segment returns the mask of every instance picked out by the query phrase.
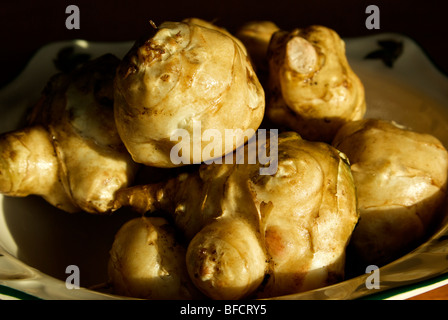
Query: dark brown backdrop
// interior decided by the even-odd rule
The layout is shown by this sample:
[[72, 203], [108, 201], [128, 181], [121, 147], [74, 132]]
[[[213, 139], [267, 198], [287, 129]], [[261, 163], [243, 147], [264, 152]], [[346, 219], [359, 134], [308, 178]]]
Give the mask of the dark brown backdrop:
[[[410, 1], [361, 1], [357, 0], [341, 1], [320, 0], [294, 1], [278, 0], [266, 1], [246, 0], [208, 1], [194, 0], [185, 1], [171, 0], [136, 0], [120, 1], [90, 0], [16, 1], [2, 0], [0, 7], [0, 39], [1, 43], [0, 58], [1, 67], [0, 78], [0, 87], [12, 80], [20, 71], [36, 50], [44, 44], [55, 41], [71, 39], [83, 39], [97, 41], [115, 41], [134, 40], [145, 28], [149, 28], [148, 19], [160, 24], [163, 20], [178, 20], [193, 16], [215, 21], [232, 32], [245, 21], [259, 19], [269, 19], [286, 29], [314, 24], [320, 24], [333, 28], [343, 37], [363, 36], [380, 32], [396, 32], [403, 33], [415, 39], [424, 48], [435, 63], [442, 71], [448, 74], [448, 61], [446, 57], [448, 52], [448, 6], [442, 0]], [[65, 26], [66, 13], [65, 8], [70, 4], [76, 4], [80, 9], [81, 30], [67, 30]], [[369, 4], [376, 4], [380, 9], [380, 30], [368, 30], [365, 26], [366, 15], [365, 10]]]

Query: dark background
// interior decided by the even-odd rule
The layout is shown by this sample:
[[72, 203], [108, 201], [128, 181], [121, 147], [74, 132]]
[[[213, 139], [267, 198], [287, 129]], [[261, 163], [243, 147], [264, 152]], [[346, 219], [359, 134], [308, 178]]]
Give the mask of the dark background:
[[[8, 1], [2, 0], [0, 6], [0, 39], [1, 43], [0, 58], [1, 67], [0, 88], [17, 76], [37, 49], [50, 42], [72, 39], [83, 39], [95, 41], [122, 41], [135, 40], [145, 29], [150, 28], [148, 21], [153, 20], [157, 25], [166, 20], [178, 20], [194, 16], [208, 20], [215, 20], [217, 24], [234, 31], [245, 22], [251, 20], [271, 20], [284, 29], [291, 29], [295, 27], [302, 27], [312, 24], [321, 24], [334, 29], [343, 37], [353, 37], [385, 32], [398, 32], [414, 38], [424, 49], [433, 61], [444, 73], [448, 75], [448, 9], [447, 2], [439, 0], [413, 1], [358, 1], [354, 0], [342, 1], [317, 0], [297, 1], [274, 0], [270, 1], [240, 0], [217, 1], [213, 0], [204, 1], [194, 0], [183, 1], [173, 0], [97, 1], [92, 0], [52, 1]], [[66, 7], [72, 3], [80, 8], [80, 30], [67, 30], [64, 22], [68, 16], [65, 12]], [[380, 10], [380, 30], [368, 30], [365, 26], [365, 21], [368, 16], [364, 11], [369, 4], [377, 5]]]

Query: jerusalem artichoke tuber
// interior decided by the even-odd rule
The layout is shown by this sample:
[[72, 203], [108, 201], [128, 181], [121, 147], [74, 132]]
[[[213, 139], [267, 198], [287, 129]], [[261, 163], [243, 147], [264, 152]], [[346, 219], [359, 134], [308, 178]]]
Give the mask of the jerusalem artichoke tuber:
[[123, 225], [117, 233], [110, 252], [110, 258], [108, 266], [108, 273], [115, 294], [137, 298], [158, 300], [163, 299], [177, 300], [184, 299], [197, 299], [203, 297], [193, 285], [186, 271], [185, 258], [186, 248], [177, 240], [176, 233], [168, 221], [160, 217], [142, 217], [132, 219]]
[[431, 230], [431, 226], [436, 223], [447, 194], [448, 153], [440, 141], [433, 136], [412, 131], [389, 121], [372, 119], [349, 122], [340, 129], [332, 145], [346, 153], [350, 160], [359, 202], [360, 221], [353, 235], [351, 246], [354, 251], [354, 259], [360, 263], [382, 265], [407, 252], [420, 243]]
[[[265, 297], [293, 293], [326, 285], [343, 277], [345, 248], [358, 218], [355, 190], [349, 167], [344, 156], [327, 144], [305, 141], [294, 133], [283, 133], [278, 136], [278, 160], [278, 171], [270, 175], [261, 175], [259, 169], [261, 164], [202, 164], [198, 172], [189, 173], [159, 184], [136, 186], [117, 191], [116, 207], [129, 206], [141, 212], [160, 210], [168, 213], [189, 244], [186, 257], [188, 271], [195, 285], [208, 296], [217, 299], [237, 299], [256, 296]], [[267, 283], [262, 281], [269, 276]]]
[[[220, 30], [201, 20], [189, 20], [182, 22], [166, 22], [160, 25], [153, 36], [137, 41], [120, 64], [115, 81], [115, 116], [119, 134], [122, 140], [135, 161], [149, 166], [162, 167], [174, 167], [218, 158], [242, 145], [254, 135], [262, 120], [265, 106], [264, 91], [240, 42], [226, 32]], [[207, 154], [202, 151], [209, 142], [202, 134], [208, 129], [216, 131], [224, 137], [226, 129], [240, 129], [236, 142], [223, 139], [219, 154]], [[179, 163], [172, 162], [171, 149], [178, 143], [184, 143], [183, 150], [192, 151], [182, 155], [183, 161]], [[178, 141], [180, 131], [185, 132], [194, 139]], [[195, 132], [195, 125], [199, 126], [198, 133]], [[194, 149], [199, 146], [198, 156]]]
[[330, 143], [339, 128], [346, 122], [361, 119], [366, 111], [366, 106], [363, 85], [348, 63], [345, 53], [345, 44], [336, 32], [328, 28], [320, 26], [312, 26], [302, 29], [296, 29], [290, 32], [281, 30], [274, 33], [268, 48], [269, 74], [267, 113], [268, 118], [275, 124], [300, 133], [304, 139], [323, 141]]
[[4, 133], [0, 140], [2, 155], [0, 182], [1, 193], [11, 196], [25, 196], [33, 194], [42, 196], [50, 203], [63, 210], [73, 212], [82, 210], [93, 213], [109, 212], [112, 208], [115, 192], [120, 188], [128, 186], [133, 179], [137, 167], [124, 147], [117, 133], [113, 115], [113, 80], [119, 61], [115, 56], [105, 55], [88, 63], [69, 74], [61, 73], [54, 76], [49, 82], [39, 103], [35, 106], [28, 127], [12, 132]]

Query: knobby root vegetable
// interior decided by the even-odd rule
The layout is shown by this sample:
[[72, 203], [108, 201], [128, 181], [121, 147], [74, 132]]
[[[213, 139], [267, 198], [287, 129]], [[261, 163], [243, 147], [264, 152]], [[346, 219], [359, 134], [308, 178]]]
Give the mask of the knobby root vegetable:
[[312, 26], [302, 29], [296, 29], [290, 32], [281, 30], [274, 33], [270, 42], [268, 50], [269, 72], [269, 82], [267, 91], [268, 99], [266, 115], [273, 124], [298, 132], [304, 139], [331, 142], [338, 129], [346, 122], [362, 119], [366, 110], [364, 87], [357, 75], [352, 70], [345, 55], [345, 43], [336, 32], [331, 29], [321, 26]]
[[92, 213], [103, 213], [112, 211], [115, 192], [120, 188], [129, 186], [134, 177], [137, 167], [124, 147], [117, 133], [113, 113], [113, 80], [119, 61], [115, 56], [106, 55], [88, 63], [69, 74], [61, 73], [54, 76], [47, 85], [39, 102], [33, 109], [28, 126], [13, 132], [4, 133], [0, 138], [0, 148], [2, 155], [0, 166], [0, 192], [6, 195], [15, 196], [39, 195], [55, 206], [67, 212], [84, 211]]
[[[265, 165], [258, 162], [254, 164], [242, 163], [201, 165], [198, 171], [183, 174], [173, 179], [157, 184], [133, 186], [119, 191], [116, 200], [116, 207], [128, 206], [142, 213], [158, 211], [168, 214], [176, 227], [184, 236], [188, 245], [186, 257], [188, 272], [194, 284], [211, 299], [238, 299], [250, 297], [269, 297], [299, 292], [327, 285], [344, 278], [345, 249], [358, 218], [356, 195], [350, 169], [345, 156], [327, 144], [304, 141], [297, 133], [283, 133], [278, 136], [278, 157], [271, 161], [278, 161], [277, 171], [269, 175], [261, 175], [259, 168]], [[273, 140], [268, 140], [263, 147], [268, 151]], [[247, 159], [250, 146], [246, 145], [245, 150]]]
[[114, 293], [125, 296], [129, 296], [137, 298], [157, 300], [164, 299], [176, 300], [187, 299], [198, 299], [204, 296], [195, 288], [190, 279], [186, 270], [185, 259], [186, 248], [177, 240], [175, 230], [166, 219], [159, 217], [142, 217], [132, 219], [123, 225], [117, 233], [110, 252], [110, 258], [108, 266], [109, 279], [113, 286]]
[[12, 132], [7, 133], [0, 136], [0, 147], [1, 151], [0, 166], [0, 187], [1, 193], [9, 196], [24, 197], [31, 194], [42, 196], [46, 201], [59, 208], [66, 211], [71, 212], [77, 211], [78, 207], [74, 204], [71, 198], [65, 191], [59, 177], [59, 166], [51, 138], [47, 130], [41, 126], [36, 125]]
[[[165, 22], [158, 27], [154, 34], [137, 41], [120, 64], [115, 81], [115, 116], [119, 134], [126, 147], [136, 162], [155, 167], [172, 167], [201, 162], [220, 157], [242, 145], [254, 135], [264, 117], [265, 101], [264, 91], [253, 69], [245, 49], [240, 42], [226, 31], [198, 19], [190, 19], [183, 22]], [[218, 147], [207, 153], [204, 149], [211, 141], [210, 133], [222, 137]], [[173, 161], [172, 150], [176, 145], [182, 150], [179, 161]], [[233, 130], [236, 139], [224, 139], [226, 130]]]
[[360, 221], [354, 232], [351, 245], [354, 251], [354, 258], [364, 265], [369, 264], [382, 265], [395, 259], [420, 244], [438, 222], [446, 196], [448, 165], [448, 153], [440, 141], [433, 136], [412, 131], [389, 121], [372, 119], [366, 119], [346, 124], [340, 130], [335, 138], [333, 145], [349, 157], [358, 195], [360, 215]]

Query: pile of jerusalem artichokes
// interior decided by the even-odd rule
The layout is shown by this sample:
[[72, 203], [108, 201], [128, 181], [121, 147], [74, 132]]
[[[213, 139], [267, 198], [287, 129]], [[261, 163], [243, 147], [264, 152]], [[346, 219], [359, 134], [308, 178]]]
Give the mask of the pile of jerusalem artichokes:
[[[359, 263], [381, 265], [395, 259], [421, 242], [437, 221], [446, 196], [448, 154], [441, 142], [428, 134], [414, 132], [393, 122], [377, 119], [365, 119], [366, 104], [363, 84], [348, 64], [344, 42], [334, 30], [318, 25], [287, 31], [268, 21], [251, 22], [241, 27], [235, 35], [216, 25], [195, 17], [178, 22], [165, 22], [137, 41], [122, 59], [108, 54], [86, 63], [69, 73], [60, 73], [51, 78], [31, 113], [26, 127], [0, 136], [0, 192], [8, 196], [38, 195], [61, 210], [71, 213], [85, 211], [94, 214], [118, 214], [124, 207], [142, 214], [124, 224], [117, 234], [111, 248], [108, 269], [109, 283], [115, 294], [144, 299], [237, 299], [277, 297], [322, 287], [344, 280], [349, 245]], [[176, 173], [159, 182], [135, 183], [142, 167], [177, 169]], [[232, 139], [221, 139], [232, 131]]]

